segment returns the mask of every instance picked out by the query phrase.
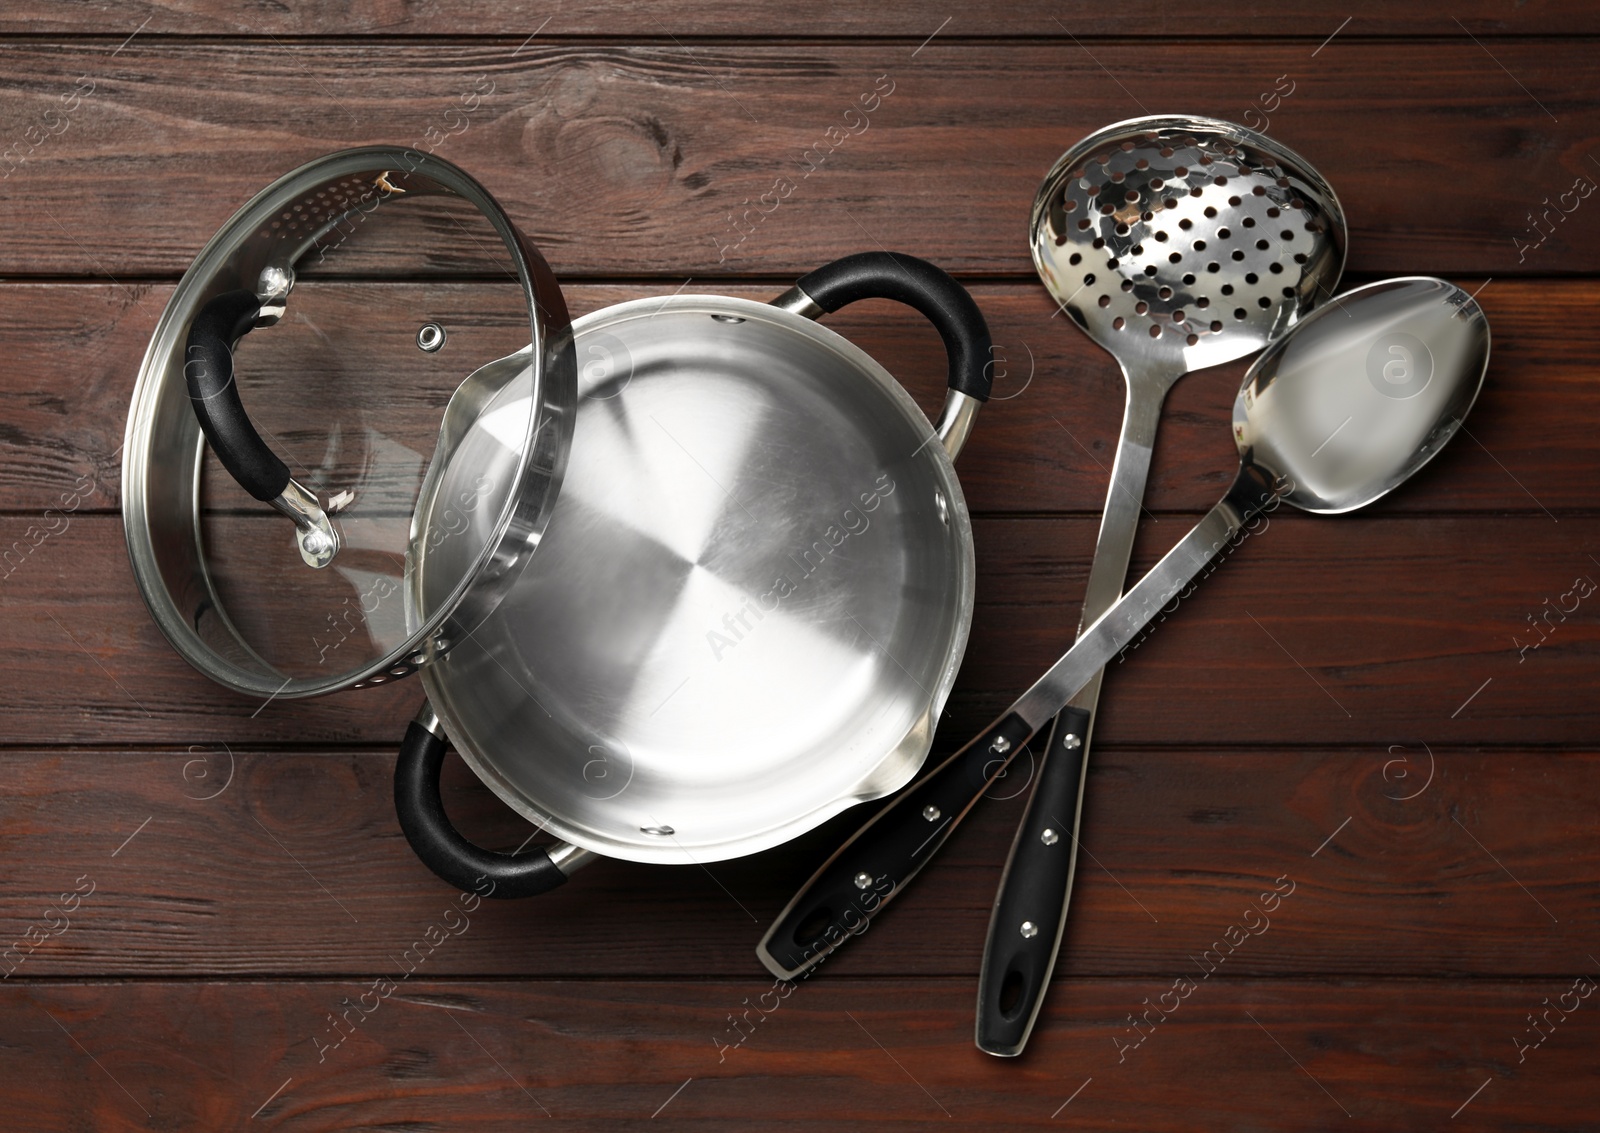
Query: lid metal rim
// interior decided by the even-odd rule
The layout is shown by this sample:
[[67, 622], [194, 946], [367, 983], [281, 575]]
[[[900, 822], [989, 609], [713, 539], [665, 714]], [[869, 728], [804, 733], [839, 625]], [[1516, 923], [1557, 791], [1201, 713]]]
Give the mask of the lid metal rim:
[[[571, 435], [576, 380], [568, 311], [552, 271], [487, 191], [451, 162], [404, 147], [374, 146], [339, 151], [313, 160], [284, 175], [253, 196], [207, 241], [169, 299], [141, 362], [124, 437], [122, 511], [130, 563], [143, 600], [163, 634], [188, 663], [213, 680], [243, 694], [286, 700], [314, 696], [387, 677], [400, 661], [419, 652], [443, 627], [454, 641], [486, 617], [508, 589], [515, 572], [503, 568], [533, 546], [544, 527], [560, 485]], [[474, 206], [496, 231], [513, 263], [529, 316], [533, 399], [517, 476], [478, 561], [434, 615], [383, 656], [329, 679], [291, 678], [281, 682], [221, 657], [184, 618], [160, 567], [152, 533], [149, 505], [151, 436], [175, 355], [181, 364], [182, 336], [200, 303], [226, 285], [225, 268], [252, 231], [304, 190], [354, 174], [402, 171], [424, 177]], [[212, 603], [221, 609], [199, 543], [199, 493], [196, 473], [191, 516], [197, 568]], [[205, 444], [196, 421], [187, 430], [195, 447], [197, 473]], [[235, 630], [233, 640], [248, 653], [253, 651]], [[542, 480], [542, 491], [527, 490], [533, 480]], [[536, 469], [536, 457], [543, 457], [548, 468]]]

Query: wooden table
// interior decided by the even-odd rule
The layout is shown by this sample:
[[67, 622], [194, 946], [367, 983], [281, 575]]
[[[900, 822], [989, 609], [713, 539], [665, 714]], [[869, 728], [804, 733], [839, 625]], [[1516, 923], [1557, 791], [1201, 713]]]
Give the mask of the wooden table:
[[[1575, 0], [1337, 9], [1291, 0], [1252, 15], [1144, 2], [1086, 12], [1024, 0], [981, 11], [910, 3], [541, 6], [375, 0], [323, 7], [166, 0], [88, 5], [12, 0], [0, 16], [0, 338], [4, 689], [0, 696], [0, 947], [0, 1086], [7, 1129], [280, 1129], [769, 1128], [1522, 1129], [1594, 1127], [1600, 972], [1599, 598], [1572, 598], [1599, 577], [1600, 281], [1600, 15]], [[1265, 126], [1333, 180], [1351, 221], [1348, 282], [1434, 272], [1475, 291], [1494, 325], [1494, 359], [1468, 433], [1402, 492], [1355, 516], [1277, 515], [1106, 680], [1069, 933], [1038, 1031], [1021, 1061], [995, 1061], [971, 1045], [975, 979], [990, 903], [1023, 798], [1012, 785], [978, 809], [932, 869], [858, 942], [780, 1000], [752, 954], [765, 923], [864, 810], [771, 853], [700, 869], [598, 863], [552, 897], [480, 906], [408, 975], [399, 960], [458, 904], [401, 839], [389, 795], [396, 738], [422, 695], [417, 681], [310, 702], [246, 703], [186, 668], [156, 631], [132, 583], [120, 532], [119, 447], [141, 353], [177, 277], [220, 222], [273, 176], [333, 148], [379, 141], [433, 146], [477, 175], [549, 255], [576, 312], [681, 287], [767, 298], [830, 257], [882, 245], [940, 262], [972, 286], [1008, 363], [960, 468], [976, 528], [980, 578], [971, 645], [935, 755], [949, 751], [1028, 683], [1072, 637], [1122, 401], [1111, 361], [1053, 313], [1025, 252], [1027, 214], [1037, 180], [1061, 150], [1097, 126], [1150, 111], [1205, 113]], [[1137, 558], [1146, 566], [1213, 500], [1235, 466], [1226, 421], [1240, 366], [1190, 376], [1168, 401]], [[910, 312], [870, 303], [833, 319], [934, 408], [943, 382], [937, 337]], [[445, 798], [464, 828], [489, 845], [515, 846], [528, 832], [453, 759]], [[735, 221], [774, 183], [801, 184], [759, 223]], [[1182, 978], [1196, 985], [1174, 1011], [1146, 1013]], [[1261, 928], [1252, 910], [1274, 885], [1291, 890]], [[448, 113], [486, 76], [493, 88], [466, 118]], [[1229, 932], [1244, 939], [1219, 966], [1202, 957]], [[865, 127], [845, 111], [888, 85]]]

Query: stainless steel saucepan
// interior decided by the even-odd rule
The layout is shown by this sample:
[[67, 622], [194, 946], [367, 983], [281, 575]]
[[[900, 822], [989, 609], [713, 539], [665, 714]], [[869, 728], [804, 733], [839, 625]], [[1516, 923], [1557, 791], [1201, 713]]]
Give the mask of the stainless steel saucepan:
[[[581, 393], [566, 482], [540, 547], [506, 598], [470, 640], [424, 671], [429, 703], [407, 733], [396, 771], [396, 803], [402, 827], [419, 857], [451, 884], [508, 897], [546, 892], [594, 854], [658, 863], [702, 862], [753, 853], [792, 838], [852, 804], [897, 790], [922, 764], [964, 648], [972, 608], [973, 564], [968, 517], [951, 463], [988, 388], [989, 336], [971, 298], [942, 271], [912, 258], [871, 252], [824, 266], [770, 304], [707, 295], [640, 300], [605, 309], [575, 322]], [[872, 295], [908, 302], [934, 321], [948, 346], [950, 394], [937, 429], [879, 364], [813, 318]], [[562, 842], [518, 857], [474, 847], [448, 823], [437, 783], [447, 740], [505, 802]]]
[[[226, 687], [269, 700], [385, 683], [421, 669], [429, 700], [404, 742], [395, 787], [401, 826], [425, 863], [452, 883], [508, 897], [543, 892], [594, 853], [650, 862], [698, 862], [751, 853], [791, 838], [854, 803], [894, 792], [922, 765], [965, 647], [973, 604], [972, 530], [952, 464], [989, 389], [990, 336], [972, 297], [943, 271], [910, 256], [866, 252], [817, 269], [772, 303], [688, 294], [616, 305], [572, 323], [550, 269], [487, 193], [453, 164], [413, 151], [374, 146], [320, 158], [264, 190], [221, 229], [180, 283], [156, 331], [134, 396], [125, 461], [125, 519], [135, 575], [160, 628], [185, 658]], [[935, 426], [877, 361], [815, 320], [849, 303], [876, 296], [911, 305], [934, 323], [948, 351], [949, 394]], [[502, 799], [564, 843], [516, 857], [473, 848], [448, 823], [437, 792], [446, 737]]]

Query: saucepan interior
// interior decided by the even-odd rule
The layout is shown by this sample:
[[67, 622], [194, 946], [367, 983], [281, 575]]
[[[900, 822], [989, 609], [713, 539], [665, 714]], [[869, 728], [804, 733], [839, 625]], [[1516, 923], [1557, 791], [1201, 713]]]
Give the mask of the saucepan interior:
[[[509, 805], [558, 836], [610, 856], [653, 862], [705, 861], [748, 854], [792, 838], [855, 802], [883, 796], [907, 782], [923, 760], [964, 650], [974, 597], [970, 520], [949, 459], [922, 411], [884, 369], [844, 338], [795, 313], [744, 300], [706, 295], [626, 302], [575, 323], [581, 395], [565, 483], [539, 547], [494, 616], [424, 673], [431, 701], [461, 755]], [[523, 386], [510, 382], [502, 395], [509, 403]], [[445, 496], [471, 487], [445, 483]]]

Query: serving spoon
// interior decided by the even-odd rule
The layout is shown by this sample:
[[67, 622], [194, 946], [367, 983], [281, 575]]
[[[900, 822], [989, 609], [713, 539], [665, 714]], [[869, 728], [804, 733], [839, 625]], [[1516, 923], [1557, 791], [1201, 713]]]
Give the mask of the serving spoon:
[[[895, 799], [822, 866], [773, 923], [756, 950], [773, 975], [792, 980], [860, 931], [930, 858], [932, 851], [1027, 741], [1058, 712], [1256, 516], [1284, 501], [1312, 513], [1336, 514], [1362, 507], [1389, 493], [1432, 459], [1460, 426], [1480, 390], [1490, 351], [1489, 322], [1471, 295], [1442, 279], [1411, 277], [1369, 284], [1328, 301], [1254, 361], [1234, 402], [1232, 429], [1241, 460], [1237, 477], [1221, 501], [1115, 604], [1081, 633], [1073, 647], [979, 736]], [[1002, 934], [1012, 941], [980, 979], [976, 1042], [989, 1053], [1019, 1054], [1037, 1015], [1036, 982], [1046, 978], [1055, 947], [1032, 921], [1020, 920]], [[1021, 835], [1066, 850], [1054, 817], [1038, 812]], [[1005, 928], [1008, 910], [996, 907], [994, 921]], [[1005, 891], [1023, 893], [1019, 878]]]

